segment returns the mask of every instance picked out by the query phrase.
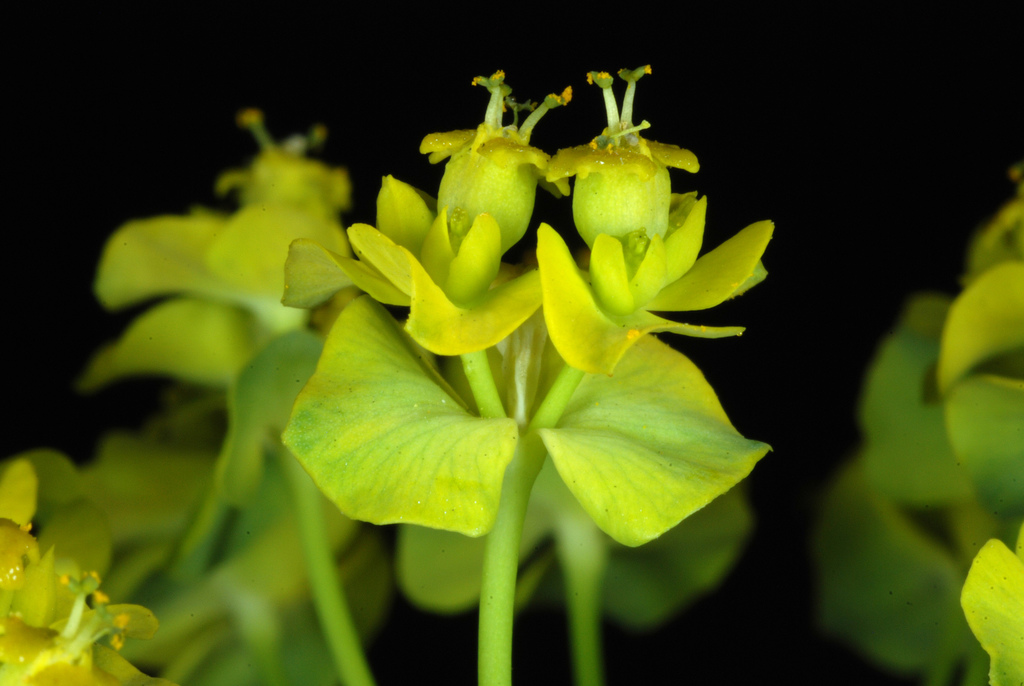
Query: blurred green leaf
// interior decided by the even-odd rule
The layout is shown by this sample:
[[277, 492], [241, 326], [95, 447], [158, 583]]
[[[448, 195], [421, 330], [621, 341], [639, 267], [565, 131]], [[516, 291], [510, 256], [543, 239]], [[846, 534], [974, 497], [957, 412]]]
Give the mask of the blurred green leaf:
[[977, 278], [952, 304], [942, 337], [942, 350], [938, 368], [939, 391], [945, 393], [975, 366], [989, 358], [1009, 351], [1024, 348], [1024, 262], [1011, 261], [998, 264]]
[[945, 404], [946, 424], [950, 441], [956, 454], [973, 480], [979, 501], [1000, 517], [1024, 516], [1024, 381], [988, 375], [975, 375], [960, 382], [950, 391]]
[[941, 329], [949, 301], [948, 296], [920, 292], [909, 299], [893, 332], [883, 340], [867, 373], [859, 409], [859, 420], [864, 436], [862, 452], [865, 474], [873, 488], [897, 501], [919, 506], [969, 500], [972, 495], [966, 472], [959, 466], [946, 437], [942, 406], [925, 401], [925, 381], [939, 355], [938, 333]]
[[258, 348], [258, 333], [251, 315], [234, 307], [214, 302], [181, 298], [167, 301], [151, 308], [135, 319], [117, 342], [108, 345], [97, 352], [76, 384], [80, 391], [91, 392], [123, 377], [141, 375], [164, 375], [195, 383], [225, 387]]
[[817, 561], [819, 588], [819, 620], [826, 631], [848, 642], [872, 660], [892, 670], [907, 674], [927, 670], [933, 663], [954, 660], [967, 643], [954, 640], [958, 632], [967, 632], [959, 627], [958, 597], [962, 574], [949, 553], [894, 506], [869, 488], [861, 460], [848, 464], [825, 494], [825, 506], [812, 538]]
[[264, 457], [268, 444], [276, 444], [285, 425], [296, 397], [313, 372], [322, 349], [322, 340], [308, 331], [295, 331], [278, 337], [257, 354], [244, 368], [233, 383], [228, 393], [229, 429], [218, 461], [216, 477], [220, 492], [229, 503], [240, 506], [246, 504], [256, 491], [262, 478]]

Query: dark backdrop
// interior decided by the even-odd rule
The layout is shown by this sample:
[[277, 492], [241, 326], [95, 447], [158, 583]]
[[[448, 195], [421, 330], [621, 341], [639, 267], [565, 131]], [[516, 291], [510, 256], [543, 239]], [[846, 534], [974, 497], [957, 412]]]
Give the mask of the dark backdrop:
[[[536, 98], [572, 83], [576, 96], [568, 109], [555, 111], [538, 127], [532, 143], [549, 151], [589, 140], [604, 124], [599, 92], [585, 84], [586, 71], [653, 63], [654, 73], [640, 84], [635, 113], [654, 124], [647, 137], [691, 148], [702, 161], [699, 175], [672, 172], [678, 190], [698, 189], [710, 197], [707, 245], [715, 245], [753, 221], [771, 218], [777, 231], [764, 260], [771, 276], [750, 294], [700, 318], [700, 323], [746, 325], [747, 335], [732, 341], [681, 340], [681, 348], [704, 370], [740, 432], [775, 446], [750, 479], [759, 528], [747, 555], [720, 590], [654, 637], [631, 637], [609, 628], [607, 656], [611, 684], [635, 683], [650, 674], [680, 682], [746, 683], [776, 675], [791, 683], [886, 683], [850, 653], [814, 633], [811, 622], [813, 586], [805, 544], [815, 493], [857, 439], [853, 410], [863, 368], [909, 292], [926, 287], [955, 292], [965, 242], [972, 227], [1012, 192], [1005, 169], [1024, 153], [1021, 111], [1011, 103], [1020, 93], [1020, 44], [1011, 42], [1020, 18], [974, 5], [947, 12], [842, 11], [686, 7], [664, 14], [647, 9], [581, 13], [570, 22], [553, 21], [545, 7], [400, 10], [393, 5], [185, 11], [181, 8], [12, 15], [5, 110], [9, 113], [6, 198], [15, 211], [6, 223], [9, 395], [4, 454], [51, 444], [85, 461], [102, 427], [136, 425], [153, 406], [159, 383], [126, 383], [89, 398], [76, 397], [68, 387], [94, 347], [118, 334], [130, 317], [104, 313], [89, 293], [94, 266], [106, 236], [127, 218], [184, 211], [193, 203], [213, 203], [212, 182], [219, 170], [242, 163], [255, 146], [233, 123], [239, 107], [258, 105], [279, 137], [322, 121], [331, 131], [324, 157], [351, 169], [357, 201], [349, 220], [372, 222], [380, 176], [389, 173], [434, 193], [441, 173], [416, 152], [425, 133], [476, 126], [482, 116], [487, 93], [469, 87], [470, 77], [503, 68], [517, 95]], [[383, 685], [434, 675], [454, 684], [473, 682], [475, 618], [435, 619], [399, 605], [392, 624], [369, 655]], [[540, 614], [525, 617], [516, 636], [519, 683], [567, 683], [569, 670], [560, 617]], [[569, 203], [538, 202], [538, 212], [554, 225], [569, 226]]]

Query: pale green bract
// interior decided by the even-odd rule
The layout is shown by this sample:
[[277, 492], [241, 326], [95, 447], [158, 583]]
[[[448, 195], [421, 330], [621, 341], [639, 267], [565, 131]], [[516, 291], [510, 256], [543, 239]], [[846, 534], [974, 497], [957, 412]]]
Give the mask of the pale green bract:
[[[519, 430], [512, 419], [483, 419], [467, 412], [465, 403], [443, 378], [428, 354], [416, 348], [387, 313], [369, 298], [358, 299], [343, 312], [331, 332], [316, 372], [298, 399], [283, 439], [322, 488], [347, 516], [377, 523], [415, 523], [472, 535], [485, 534], [494, 522], [503, 473], [519, 441]], [[732, 427], [702, 375], [685, 357], [653, 339], [644, 342], [616, 376], [585, 379], [558, 426], [539, 432], [556, 468], [579, 502], [599, 526], [621, 544], [638, 545], [660, 535], [740, 481], [769, 449], [765, 444], [743, 438]]]
[[482, 419], [467, 413], [464, 402], [447, 389], [431, 359], [402, 332], [388, 313], [371, 299], [363, 296], [348, 306], [337, 321], [325, 345], [317, 370], [298, 398], [283, 439], [321, 488], [348, 516], [378, 524], [398, 522], [417, 523], [476, 536], [488, 532], [496, 513], [502, 476], [515, 451], [519, 431], [512, 419]]

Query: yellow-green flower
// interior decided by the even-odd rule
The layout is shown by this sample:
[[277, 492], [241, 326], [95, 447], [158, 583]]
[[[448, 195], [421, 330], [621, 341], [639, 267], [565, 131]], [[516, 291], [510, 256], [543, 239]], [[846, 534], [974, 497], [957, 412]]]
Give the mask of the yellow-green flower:
[[[264, 149], [247, 169], [226, 172], [216, 183], [220, 194], [237, 188], [241, 208], [230, 214], [199, 208], [186, 215], [167, 215], [127, 222], [110, 237], [101, 256], [94, 288], [98, 299], [107, 309], [120, 310], [156, 298], [172, 296], [139, 316], [120, 339], [98, 351], [78, 383], [81, 390], [93, 390], [125, 375], [164, 374], [204, 385], [226, 385], [247, 360], [272, 336], [305, 325], [309, 314], [281, 306], [280, 298], [284, 285], [283, 268], [291, 241], [300, 238], [315, 240], [337, 254], [351, 254], [337, 213], [350, 205], [350, 188], [345, 171], [302, 156], [307, 143], [293, 141], [276, 144], [268, 137], [259, 114], [249, 109], [240, 115], [240, 123], [251, 128]], [[326, 135], [320, 130], [311, 143]]]
[[[450, 157], [441, 182], [438, 197], [438, 207], [447, 209], [449, 222], [454, 224], [461, 212], [461, 221], [471, 224], [480, 213], [489, 213], [501, 228], [501, 254], [505, 252], [525, 234], [532, 214], [537, 183], [547, 174], [549, 155], [528, 145], [534, 126], [549, 109], [567, 104], [573, 95], [570, 87], [561, 94], [550, 94], [529, 116], [520, 127], [514, 124], [502, 126], [502, 116], [511, 89], [504, 82], [504, 72], [498, 71], [489, 78], [477, 76], [472, 85], [482, 85], [492, 93], [483, 123], [475, 130], [462, 130], [427, 135], [422, 141], [419, 152], [429, 155], [430, 162], [435, 163]], [[556, 195], [568, 193], [564, 182], [559, 190], [549, 187]], [[520, 109], [530, 109], [531, 103], [513, 107], [517, 116]]]
[[324, 220], [336, 220], [338, 215], [351, 209], [352, 188], [347, 169], [340, 167], [331, 167], [305, 156], [307, 150], [318, 148], [326, 138], [327, 132], [323, 125], [314, 125], [306, 137], [295, 136], [276, 144], [264, 127], [262, 111], [247, 108], [238, 114], [238, 125], [251, 130], [262, 150], [248, 167], [224, 171], [216, 181], [216, 190], [219, 196], [236, 190], [240, 205], [284, 205], [298, 209]]
[[541, 302], [539, 273], [503, 264], [500, 257], [525, 234], [532, 213], [537, 183], [545, 174], [549, 156], [528, 144], [533, 128], [547, 110], [568, 103], [572, 89], [549, 95], [539, 107], [512, 104], [514, 110], [533, 109], [522, 125], [502, 126], [502, 115], [511, 89], [504, 84], [504, 73], [499, 71], [489, 78], [477, 77], [472, 83], [489, 88], [491, 96], [484, 122], [477, 129], [428, 135], [419, 148], [435, 163], [449, 157], [438, 200], [390, 176], [384, 178], [377, 202], [377, 227], [355, 223], [347, 233], [358, 260], [336, 253], [310, 240], [294, 242], [286, 266], [285, 304], [297, 307], [317, 307], [352, 283], [382, 303], [411, 307], [406, 329], [419, 344], [435, 354], [454, 355], [475, 352], [497, 344], [537, 310]]
[[[0, 465], [0, 686], [61, 684], [71, 686], [172, 686], [170, 681], [146, 677], [116, 652], [123, 646], [125, 637], [150, 638], [157, 631], [157, 620], [146, 608], [135, 605], [112, 605], [106, 594], [99, 590], [100, 580], [96, 572], [57, 575], [57, 566], [68, 564], [54, 552], [67, 539], [73, 549], [76, 542], [67, 535], [73, 527], [85, 545], [96, 544], [90, 522], [51, 515], [48, 523], [50, 529], [64, 529], [41, 556], [39, 542], [31, 533], [31, 521], [36, 515], [39, 481], [35, 464], [41, 465], [55, 475], [72, 468], [66, 458], [48, 450], [26, 452]], [[75, 509], [73, 503], [64, 505], [65, 512]], [[100, 640], [108, 640], [110, 647], [100, 644]]]
[[564, 240], [550, 226], [542, 225], [538, 233], [538, 254], [546, 320], [552, 342], [569, 365], [591, 373], [612, 373], [620, 357], [647, 332], [669, 331], [699, 337], [721, 337], [741, 334], [742, 327], [718, 328], [677, 323], [651, 314], [655, 311], [683, 311], [710, 308], [749, 289], [768, 274], [759, 261], [774, 229], [769, 221], [755, 223], [698, 260], [703, 237], [707, 201], [694, 193], [672, 194], [667, 166], [697, 171], [696, 157], [688, 150], [643, 139], [638, 132], [650, 126], [646, 121], [635, 127], [631, 121], [635, 83], [650, 67], [618, 72], [629, 83], [621, 114], [611, 93], [611, 75], [592, 71], [588, 78], [603, 88], [609, 125], [590, 145], [560, 151], [549, 165], [548, 180], [558, 182], [577, 175], [573, 206], [574, 219], [581, 235], [591, 250], [589, 274], [579, 270]]

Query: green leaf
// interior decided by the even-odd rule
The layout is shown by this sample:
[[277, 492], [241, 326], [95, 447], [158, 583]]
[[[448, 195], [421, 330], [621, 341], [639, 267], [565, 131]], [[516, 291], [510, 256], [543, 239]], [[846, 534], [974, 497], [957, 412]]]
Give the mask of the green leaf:
[[957, 600], [962, 577], [959, 567], [945, 549], [915, 525], [891, 503], [870, 490], [860, 460], [847, 466], [826, 494], [825, 507], [813, 536], [820, 592], [819, 621], [826, 631], [854, 645], [875, 662], [902, 673], [920, 672], [935, 662], [950, 659], [950, 649], [959, 651], [962, 647], [948, 640], [961, 621]]
[[164, 441], [120, 431], [105, 434], [98, 447], [96, 460], [82, 471], [83, 491], [106, 512], [114, 542], [121, 548], [157, 539], [171, 539], [181, 533], [207, 486], [216, 454], [212, 451], [182, 448]]
[[[47, 627], [55, 621], [58, 604], [58, 576], [55, 570], [55, 550], [50, 548], [33, 564], [28, 564], [24, 569], [24, 584], [15, 595], [10, 606], [10, 614], [17, 614], [26, 624], [36, 627]], [[61, 600], [66, 602], [62, 593]], [[67, 592], [62, 586], [61, 591]]]
[[424, 239], [432, 224], [436, 213], [436, 201], [414, 187], [387, 175], [383, 180], [376, 204], [377, 212], [377, 228], [397, 244], [407, 248], [415, 255], [420, 254]]
[[629, 288], [637, 305], [644, 306], [659, 293], [666, 282], [666, 252], [664, 243], [660, 235], [655, 234], [651, 239], [643, 259], [629, 283]]
[[181, 298], [158, 304], [136, 318], [118, 341], [101, 349], [92, 359], [76, 385], [83, 392], [93, 391], [123, 377], [141, 375], [165, 375], [193, 383], [225, 387], [256, 349], [255, 323], [250, 315], [232, 306], [213, 302]]
[[18, 454], [15, 458], [24, 458], [30, 461], [38, 478], [38, 497], [36, 517], [45, 520], [56, 509], [79, 498], [84, 494], [80, 475], [74, 463], [62, 452], [49, 448], [38, 448]]
[[741, 489], [733, 489], [715, 500], [657, 539], [639, 548], [612, 548], [603, 584], [605, 613], [621, 625], [636, 631], [655, 629], [720, 584], [738, 559], [753, 529], [753, 514]]
[[320, 339], [307, 331], [296, 331], [279, 337], [266, 346], [242, 371], [233, 384], [228, 395], [229, 429], [218, 461], [216, 482], [225, 500], [237, 506], [247, 503], [256, 491], [263, 476], [264, 455], [270, 442], [275, 442], [286, 424], [295, 398], [314, 370], [322, 348]]
[[712, 338], [739, 335], [744, 330], [739, 327], [706, 327], [673, 322], [641, 310], [626, 316], [610, 316], [598, 305], [594, 292], [582, 276], [561, 236], [550, 226], [543, 223], [538, 231], [538, 247], [537, 252], [544, 305], [543, 312], [551, 340], [564, 360], [572, 367], [594, 374], [611, 374], [625, 353], [648, 333], [666, 331], [697, 337]]
[[250, 296], [258, 295], [277, 302], [284, 291], [284, 266], [288, 253], [288, 247], [294, 239], [303, 238], [313, 240], [338, 254], [349, 255], [350, 251], [340, 227], [336, 222], [320, 219], [297, 209], [281, 205], [257, 204], [243, 208], [232, 216], [205, 255], [205, 262], [210, 271], [231, 286]]
[[121, 686], [174, 686], [173, 682], [164, 679], [150, 677], [142, 673], [115, 651], [102, 645], [94, 645], [93, 650], [93, 661], [95, 666], [117, 679]]
[[110, 523], [105, 513], [96, 505], [84, 499], [80, 499], [56, 510], [41, 529], [39, 541], [40, 550], [48, 550], [52, 545], [55, 549], [57, 573], [97, 572], [102, 578], [109, 567], [112, 553], [112, 541]]
[[676, 281], [694, 265], [702, 245], [707, 211], [707, 196], [695, 200], [696, 192], [688, 194], [673, 194], [670, 218], [670, 226], [679, 226], [675, 230], [671, 230], [665, 241], [667, 270], [666, 279], [669, 283]]
[[223, 230], [227, 220], [224, 215], [207, 211], [198, 211], [186, 216], [162, 216], [128, 222], [112, 234], [105, 245], [99, 264], [94, 289], [97, 297], [107, 309], [120, 309], [156, 297], [178, 292], [214, 294], [225, 291], [225, 284], [207, 269], [203, 256]]
[[[962, 606], [971, 629], [991, 659], [989, 676], [992, 686], [1018, 686], [1024, 682], [1024, 560], [1018, 542], [1018, 554], [1014, 555], [1006, 545], [996, 538], [987, 542], [975, 558], [967, 577], [961, 597]], [[1020, 540], [1024, 540], [1023, 527]]]
[[582, 381], [557, 427], [539, 432], [563, 481], [602, 530], [624, 545], [636, 546], [656, 538], [733, 487], [750, 472], [756, 462], [771, 449], [766, 444], [744, 438], [733, 428], [710, 386], [693, 362], [654, 338], [645, 338], [621, 361], [613, 377], [591, 376]]
[[987, 271], [960, 294], [951, 307], [942, 338], [942, 350], [938, 367], [939, 391], [947, 393], [956, 382], [982, 361], [1002, 353], [1024, 347], [1024, 262], [1004, 262]]
[[710, 252], [699, 258], [681, 278], [665, 287], [646, 307], [654, 311], [685, 311], [705, 309], [715, 306], [743, 291], [745, 283], [754, 273], [773, 233], [774, 225], [769, 221], [761, 221], [747, 227]]
[[438, 382], [440, 378], [407, 339], [391, 316], [370, 298], [362, 297], [352, 302], [340, 316], [327, 341], [316, 372], [299, 395], [283, 439], [323, 491], [347, 516], [379, 524], [399, 522], [420, 524], [476, 536], [488, 532], [496, 514], [503, 474], [515, 451], [519, 431], [512, 419], [482, 419], [471, 415]]
[[450, 263], [447, 277], [444, 283], [444, 290], [452, 301], [469, 305], [478, 301], [491, 285], [498, 274], [501, 261], [501, 231], [497, 223], [491, 215], [485, 213], [477, 216], [458, 249], [458, 253]]
[[479, 602], [485, 538], [472, 538], [451, 532], [417, 526], [400, 526], [396, 547], [396, 567], [398, 584], [405, 597], [417, 607], [424, 610], [443, 614], [463, 612], [474, 607]]
[[[420, 609], [441, 614], [450, 614], [470, 610], [479, 603], [485, 544], [484, 537], [472, 538], [451, 532], [417, 526], [400, 526], [398, 530], [395, 561], [398, 585], [405, 597]], [[549, 534], [552, 526], [552, 518], [549, 509], [537, 506], [536, 497], [532, 496], [520, 542], [520, 560], [526, 564], [543, 538]], [[528, 582], [521, 567], [519, 578], [520, 592], [529, 592], [521, 586]], [[549, 470], [546, 465], [541, 474]]]
[[621, 240], [607, 234], [598, 234], [593, 243], [590, 259], [590, 269], [591, 285], [598, 301], [604, 310], [614, 315], [627, 316], [633, 313], [637, 308], [631, 291]]
[[953, 449], [972, 478], [978, 497], [982, 504], [1001, 517], [1015, 517], [1024, 515], [1024, 381], [989, 375], [974, 375], [952, 387], [945, 404], [946, 427]]
[[38, 478], [32, 463], [27, 459], [17, 456], [0, 464], [0, 518], [5, 518], [13, 521], [19, 525], [30, 523], [36, 512], [38, 485]]
[[[364, 224], [354, 224], [348, 228], [348, 235], [354, 249], [361, 260], [369, 263], [390, 283], [400, 292], [407, 295], [411, 294], [412, 290], [409, 262], [409, 253], [374, 227]], [[350, 277], [362, 288], [360, 281], [355, 274], [350, 272]]]
[[481, 299], [470, 307], [461, 307], [452, 302], [440, 287], [435, 284], [422, 266], [409, 254], [409, 262], [413, 283], [410, 314], [405, 328], [416, 342], [435, 354], [451, 356], [480, 351], [495, 345], [513, 332], [540, 307], [542, 299], [539, 274], [534, 269], [488, 290]]
[[946, 437], [942, 406], [925, 402], [925, 380], [932, 371], [939, 349], [938, 337], [949, 301], [946, 295], [922, 293], [909, 298], [894, 332], [881, 342], [866, 375], [859, 411], [859, 420], [864, 436], [862, 453], [866, 476], [874, 489], [900, 502], [917, 505], [945, 504], [972, 499], [972, 492], [963, 469], [959, 466]]
[[314, 241], [307, 239], [297, 239], [290, 244], [287, 258], [284, 266], [285, 278], [284, 293], [281, 301], [284, 306], [309, 309], [325, 303], [339, 291], [353, 284], [352, 280], [341, 265], [342, 261], [350, 259], [327, 249]]

